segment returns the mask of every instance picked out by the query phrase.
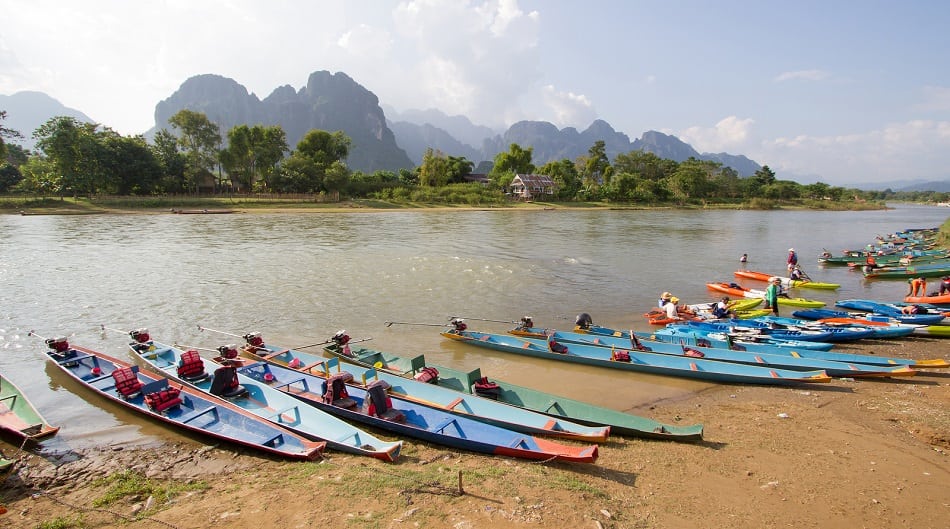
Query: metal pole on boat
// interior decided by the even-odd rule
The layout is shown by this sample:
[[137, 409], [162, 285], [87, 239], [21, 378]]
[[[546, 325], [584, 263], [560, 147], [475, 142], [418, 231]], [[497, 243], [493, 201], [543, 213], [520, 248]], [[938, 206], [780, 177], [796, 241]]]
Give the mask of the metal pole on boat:
[[477, 318], [473, 318], [461, 316], [450, 316], [448, 320], [459, 319], [464, 319], [480, 321], [492, 322], [501, 323], [516, 324], [521, 322], [515, 321], [510, 321], [489, 319]]
[[424, 326], [443, 327], [448, 327], [449, 325], [448, 323], [444, 324], [424, 323], [405, 322], [393, 321], [386, 321], [385, 323], [386, 327], [390, 327], [395, 324], [408, 325]]
[[244, 336], [224, 331], [213, 329], [199, 325], [197, 325], [199, 331], [208, 331], [215, 332], [221, 334], [238, 338], [244, 338]]

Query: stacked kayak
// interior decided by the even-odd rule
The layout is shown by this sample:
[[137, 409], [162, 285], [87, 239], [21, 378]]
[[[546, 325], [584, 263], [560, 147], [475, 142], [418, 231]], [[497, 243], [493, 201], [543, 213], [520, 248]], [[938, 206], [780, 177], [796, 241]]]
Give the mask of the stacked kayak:
[[[765, 290], [750, 289], [734, 283], [727, 283], [719, 282], [717, 283], [707, 283], [707, 288], [714, 291], [724, 293], [734, 297], [761, 298], [765, 298]], [[795, 298], [778, 296], [778, 304], [798, 307], [819, 308], [825, 306], [825, 303], [820, 301], [797, 297]]]
[[904, 308], [908, 304], [886, 303], [862, 299], [847, 299], [836, 302], [836, 306], [848, 309], [868, 312], [887, 316], [895, 318], [904, 323], [910, 323], [926, 325], [933, 325], [942, 323], [946, 315], [939, 309], [926, 307], [919, 304], [915, 304], [917, 311], [913, 313], [905, 312]]

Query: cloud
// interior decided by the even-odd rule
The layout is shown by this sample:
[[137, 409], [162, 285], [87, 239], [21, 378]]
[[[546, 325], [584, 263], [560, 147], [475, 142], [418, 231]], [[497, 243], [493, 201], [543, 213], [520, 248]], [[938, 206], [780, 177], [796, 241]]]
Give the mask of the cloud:
[[543, 102], [547, 112], [552, 112], [554, 117], [547, 119], [559, 127], [571, 126], [578, 127], [584, 127], [588, 125], [595, 119], [597, 115], [589, 98], [581, 94], [559, 91], [552, 85], [545, 85], [542, 90]]
[[784, 72], [774, 78], [774, 82], [781, 82], [793, 80], [819, 81], [828, 78], [829, 74], [821, 70], [813, 69], [811, 70], [804, 70]]
[[868, 182], [884, 182], [918, 178], [939, 180], [950, 177], [950, 171], [940, 159], [950, 148], [950, 121], [922, 120], [911, 120], [904, 122], [889, 124], [878, 129], [853, 134], [829, 136], [800, 135], [793, 137], [782, 137], [762, 142], [760, 151], [755, 159], [761, 163], [765, 163], [778, 173], [782, 170], [798, 173], [812, 173], [821, 175], [823, 181], [831, 183], [836, 182], [846, 185], [845, 180]]
[[679, 138], [701, 152], [722, 152], [726, 151], [737, 152], [748, 146], [750, 132], [755, 121], [751, 118], [741, 119], [735, 116], [730, 116], [721, 120], [711, 128], [705, 128], [698, 126], [690, 127], [675, 134]]
[[922, 91], [923, 101], [913, 106], [914, 110], [932, 112], [943, 112], [950, 111], [950, 88], [939, 86], [923, 86]]

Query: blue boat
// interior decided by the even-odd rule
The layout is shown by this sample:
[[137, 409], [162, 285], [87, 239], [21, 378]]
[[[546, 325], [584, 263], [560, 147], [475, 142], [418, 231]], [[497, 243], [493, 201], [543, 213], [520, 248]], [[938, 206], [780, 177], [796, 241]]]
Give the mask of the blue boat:
[[132, 352], [153, 368], [200, 391], [225, 398], [230, 402], [252, 414], [308, 437], [325, 441], [330, 448], [391, 462], [397, 459], [403, 446], [401, 441], [390, 442], [381, 439], [315, 407], [307, 405], [254, 379], [238, 374], [236, 369], [240, 363], [237, 349], [230, 346], [218, 348], [222, 355], [217, 363], [201, 357], [197, 350], [191, 349], [187, 351], [151, 340], [145, 329], [130, 331], [133, 340], [129, 345]]
[[[632, 341], [628, 338], [538, 329], [517, 328], [508, 332], [516, 336], [536, 338], [553, 338], [557, 343], [591, 345], [619, 349], [631, 349], [685, 357], [696, 357], [729, 362], [800, 371], [823, 370], [831, 377], [870, 377], [913, 376], [916, 372], [903, 364], [888, 364], [881, 361], [880, 357], [836, 353], [832, 352], [805, 350], [796, 351], [785, 349], [775, 353], [753, 353], [748, 351], [699, 345], [677, 344], [647, 339]], [[907, 364], [914, 362], [908, 359]]]
[[830, 378], [824, 370], [800, 371], [771, 368], [690, 357], [684, 357], [627, 349], [607, 348], [593, 345], [571, 344], [560, 344], [553, 340], [544, 340], [478, 332], [453, 330], [440, 333], [446, 338], [477, 346], [500, 351], [535, 357], [660, 375], [691, 378], [714, 382], [783, 385], [830, 382]]
[[[827, 333], [820, 341], [834, 343], [850, 342], [875, 336], [875, 331], [867, 326], [860, 327], [856, 326], [833, 326], [812, 321], [793, 318], [769, 315], [765, 315], [747, 320], [741, 320], [741, 324], [748, 327], [771, 330], [774, 335], [782, 336], [782, 332], [794, 331], [806, 333], [810, 332]], [[730, 323], [740, 327], [739, 320], [733, 320]]]
[[[611, 432], [608, 426], [600, 425], [592, 426], [575, 423], [562, 418], [555, 418], [545, 414], [513, 406], [494, 400], [456, 391], [436, 385], [370, 368], [350, 364], [347, 370], [352, 372], [358, 381], [365, 385], [369, 380], [376, 379], [383, 380], [391, 386], [390, 392], [405, 399], [440, 408], [448, 412], [524, 433], [593, 442], [604, 442]], [[283, 366], [299, 369], [307, 373], [320, 368], [326, 373], [328, 369], [325, 358], [295, 349], [290, 350], [259, 343], [257, 347], [244, 347], [245, 354], [256, 354], [257, 358]], [[256, 353], [249, 352], [256, 349]]]
[[[926, 307], [920, 304], [896, 303], [887, 303], [863, 299], [848, 299], [836, 301], [836, 306], [844, 308], [889, 316], [905, 323], [928, 325], [934, 325], [942, 323], [945, 318], [944, 312], [939, 309]], [[906, 313], [901, 310], [908, 305], [916, 305], [919, 309], [917, 313]]]
[[239, 368], [240, 373], [313, 406], [351, 421], [355, 421], [400, 435], [454, 448], [480, 453], [546, 461], [550, 460], [580, 463], [594, 463], [598, 455], [598, 445], [566, 445], [525, 434], [448, 412], [437, 407], [427, 406], [388, 392], [385, 381], [376, 381], [364, 386], [352, 384], [354, 377], [349, 366], [341, 366], [338, 359], [329, 359], [325, 366], [331, 374], [327, 375], [300, 371], [268, 362], [258, 362]]
[[723, 321], [685, 321], [680, 324], [699, 329], [719, 332], [764, 335], [774, 340], [815, 342], [829, 341], [833, 333], [828, 330], [799, 330], [784, 328], [776, 328], [756, 323], [754, 319], [750, 321], [734, 319]]
[[[867, 338], [882, 339], [903, 338], [911, 335], [921, 326], [885, 321], [876, 322], [869, 320], [848, 322], [842, 321], [821, 321], [823, 317], [811, 318], [800, 318], [795, 311], [792, 318], [784, 317], [766, 316], [758, 319], [767, 322], [774, 322], [785, 325], [799, 325], [807, 327], [813, 325], [838, 330], [838, 329], [865, 334]], [[832, 314], [850, 314], [845, 312], [828, 309], [814, 309], [814, 310]], [[835, 316], [824, 316], [829, 319]]]
[[275, 455], [302, 460], [314, 460], [321, 456], [325, 443], [308, 440], [297, 434], [247, 412], [221, 399], [208, 396], [185, 385], [173, 386], [166, 377], [139, 371], [138, 367], [96, 351], [63, 343], [53, 344], [49, 342], [48, 358], [64, 372], [85, 387], [115, 403], [152, 419], [181, 429]]
[[729, 348], [736, 344], [741, 345], [749, 350], [757, 349], [755, 345], [764, 345], [769, 349], [777, 347], [795, 349], [803, 349], [829, 351], [835, 346], [830, 342], [808, 341], [785, 339], [771, 336], [753, 329], [746, 330], [738, 329], [732, 329], [728, 331], [724, 331], [681, 324], [668, 324], [665, 328], [659, 329], [652, 333], [657, 339], [679, 343], [683, 336], [690, 336], [694, 338], [702, 338], [724, 344]]

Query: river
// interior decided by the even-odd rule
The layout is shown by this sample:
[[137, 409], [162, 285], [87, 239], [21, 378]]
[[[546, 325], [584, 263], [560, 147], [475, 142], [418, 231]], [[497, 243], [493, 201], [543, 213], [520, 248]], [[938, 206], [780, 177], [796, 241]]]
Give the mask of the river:
[[807, 273], [816, 281], [842, 283], [838, 292], [800, 291], [800, 295], [828, 302], [846, 298], [901, 299], [907, 287], [902, 282], [865, 281], [859, 273], [816, 264], [819, 252], [863, 247], [877, 235], [905, 229], [940, 226], [948, 216], [947, 208], [901, 205], [885, 211], [867, 211], [609, 210], [400, 211], [341, 213], [266, 213], [218, 215], [135, 214], [131, 215], [35, 216], [0, 215], [0, 371], [24, 390], [50, 422], [63, 427], [57, 437], [43, 444], [50, 451], [63, 451], [98, 444], [150, 443], [174, 435], [92, 395], [45, 362], [43, 341], [28, 335], [67, 336], [71, 342], [127, 359], [127, 333], [102, 331], [102, 325], [123, 331], [146, 327], [157, 341], [212, 348], [241, 339], [198, 329], [198, 325], [235, 334], [260, 331], [268, 344], [296, 346], [322, 341], [343, 328], [355, 339], [372, 338], [368, 346], [405, 355], [423, 353], [435, 363], [468, 369], [481, 367], [483, 374], [627, 411], [662, 417], [662, 400], [680, 398], [710, 386], [702, 382], [569, 365], [490, 352], [442, 339], [436, 326], [455, 316], [469, 317], [470, 328], [500, 333], [513, 326], [478, 319], [513, 321], [529, 314], [539, 326], [569, 329], [578, 313], [587, 312], [602, 326], [648, 330], [642, 316], [667, 289], [687, 303], [713, 301], [705, 282], [734, 280], [740, 254], [749, 253], [748, 269], [774, 273], [783, 272], [787, 249], [794, 246]]

